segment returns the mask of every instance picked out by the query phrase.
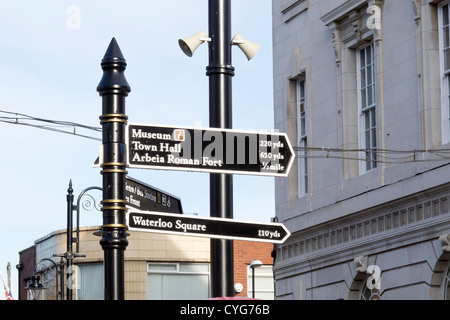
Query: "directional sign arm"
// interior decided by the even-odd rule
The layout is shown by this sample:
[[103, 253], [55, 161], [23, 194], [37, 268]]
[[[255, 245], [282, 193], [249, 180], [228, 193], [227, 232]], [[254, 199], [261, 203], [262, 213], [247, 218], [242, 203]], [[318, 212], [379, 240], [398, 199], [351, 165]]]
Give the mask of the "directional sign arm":
[[136, 179], [127, 176], [125, 190], [127, 205], [141, 211], [153, 211], [171, 213], [183, 213], [180, 198], [154, 187], [144, 183]]
[[282, 243], [290, 236], [290, 232], [281, 223], [275, 223], [265, 224], [254, 222], [247, 222], [237, 221], [233, 219], [211, 218], [203, 218], [195, 216], [177, 215], [165, 214], [157, 212], [145, 212], [134, 210], [130, 210], [127, 214], [127, 223], [130, 230], [172, 234], [234, 240], [244, 240], [260, 242]]
[[137, 124], [129, 123], [127, 127], [127, 143], [128, 153], [127, 166], [134, 168], [172, 170], [193, 171], [215, 173], [257, 175], [279, 177], [287, 177], [295, 157], [292, 147], [286, 134], [243, 131], [238, 131], [230, 129], [204, 128], [183, 128]]

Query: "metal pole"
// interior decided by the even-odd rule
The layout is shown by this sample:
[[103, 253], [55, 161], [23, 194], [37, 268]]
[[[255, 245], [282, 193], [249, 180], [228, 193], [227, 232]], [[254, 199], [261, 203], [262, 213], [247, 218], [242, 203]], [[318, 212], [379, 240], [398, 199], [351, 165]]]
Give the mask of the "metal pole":
[[[67, 197], [67, 251], [65, 252], [69, 253], [67, 261], [67, 276], [68, 282], [70, 277], [69, 272], [71, 275], [72, 269], [72, 261], [71, 257], [73, 240], [73, 200], [74, 198], [73, 193], [72, 182], [70, 179]], [[67, 286], [66, 293], [67, 291], [67, 300], [72, 300], [72, 286]]]
[[[209, 99], [210, 127], [232, 129], [232, 113], [231, 80], [234, 75], [234, 69], [231, 65], [231, 0], [209, 0], [209, 36], [211, 40], [209, 44], [209, 65], [206, 73], [209, 78]], [[211, 239], [211, 267], [212, 297], [233, 296], [234, 292], [233, 286], [234, 280], [233, 247], [233, 240]], [[210, 174], [210, 217], [233, 218], [233, 182], [232, 175], [218, 174]]]
[[59, 274], [60, 280], [60, 294], [61, 300], [64, 300], [64, 261], [62, 256], [61, 255], [60, 264]]
[[23, 293], [22, 286], [22, 278], [23, 264], [21, 260], [16, 266], [16, 268], [18, 271], [18, 300], [22, 300], [22, 291]]
[[252, 298], [255, 298], [255, 269], [253, 266], [252, 271]]
[[103, 215], [102, 236], [100, 243], [104, 252], [104, 279], [105, 283], [104, 296], [105, 300], [124, 300], [124, 253], [128, 244], [125, 217], [126, 211], [125, 182], [127, 173], [125, 163], [125, 131], [127, 120], [125, 113], [125, 99], [130, 91], [130, 87], [124, 75], [124, 71], [127, 64], [115, 39], [113, 37], [101, 63], [103, 71], [103, 76], [98, 86], [97, 90], [102, 98], [102, 113], [100, 117], [102, 128], [103, 162], [102, 164], [103, 196], [102, 207]]

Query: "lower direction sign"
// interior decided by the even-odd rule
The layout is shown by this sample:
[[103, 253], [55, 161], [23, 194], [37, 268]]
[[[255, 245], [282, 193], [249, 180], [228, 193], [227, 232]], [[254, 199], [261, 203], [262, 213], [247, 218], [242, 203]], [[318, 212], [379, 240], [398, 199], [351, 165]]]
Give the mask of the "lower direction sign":
[[290, 233], [283, 224], [275, 223], [264, 224], [256, 222], [243, 222], [232, 219], [212, 218], [208, 218], [193, 216], [166, 214], [158, 212], [146, 212], [129, 209], [127, 213], [127, 224], [131, 230], [171, 234], [235, 240], [243, 240], [261, 242], [265, 242], [281, 244], [290, 236]]

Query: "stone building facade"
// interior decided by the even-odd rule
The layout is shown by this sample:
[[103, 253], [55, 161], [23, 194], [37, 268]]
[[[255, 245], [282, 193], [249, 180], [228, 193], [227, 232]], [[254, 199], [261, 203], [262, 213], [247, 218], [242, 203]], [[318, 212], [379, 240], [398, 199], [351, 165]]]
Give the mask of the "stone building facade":
[[274, 268], [277, 299], [449, 299], [450, 199], [450, 3], [446, 0], [273, 0], [274, 111], [276, 128], [287, 133], [297, 152], [296, 164], [287, 179], [275, 179], [277, 220], [285, 224], [292, 234], [284, 244], [278, 246]]

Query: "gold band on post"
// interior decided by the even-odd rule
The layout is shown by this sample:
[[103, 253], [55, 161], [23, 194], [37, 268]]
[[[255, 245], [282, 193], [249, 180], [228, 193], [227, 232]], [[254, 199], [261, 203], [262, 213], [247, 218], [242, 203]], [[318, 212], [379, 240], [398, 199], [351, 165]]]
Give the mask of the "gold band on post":
[[103, 224], [102, 229], [106, 227], [109, 228], [123, 228], [128, 229], [128, 226], [127, 225], [119, 224], [107, 224], [109, 225], [104, 225]]
[[107, 203], [127, 203], [127, 201], [126, 200], [118, 199], [108, 199], [101, 201], [102, 204]]
[[109, 163], [104, 163], [100, 164], [101, 167], [110, 166], [120, 166], [125, 167], [126, 165], [125, 163], [111, 162], [107, 162]]
[[128, 118], [129, 117], [123, 114], [104, 114], [99, 117], [101, 121], [100, 122], [101, 124], [109, 122], [116, 122], [123, 123], [127, 123]]
[[101, 208], [102, 211], [109, 210], [120, 210], [127, 211], [127, 208], [122, 206], [105, 206]]
[[126, 119], [118, 119], [114, 118], [116, 119], [112, 119], [102, 120], [101, 119], [100, 124], [109, 123], [107, 122], [112, 122], [125, 123], [126, 125], [127, 121]]
[[122, 173], [127, 174], [128, 172], [124, 169], [103, 169], [101, 172], [101, 174], [106, 173]]
[[102, 114], [99, 118], [101, 121], [104, 118], [114, 118], [112, 117], [121, 118], [128, 119], [128, 116], [124, 114], [112, 113], [110, 114]]
[[[128, 210], [126, 207], [122, 206], [120, 206], [120, 204], [125, 204], [125, 206], [128, 202], [126, 200], [112, 199], [109, 199], [101, 201], [102, 207], [102, 211], [105, 210], [122, 210], [126, 211]], [[112, 205], [108, 206], [105, 204], [115, 204], [118, 203], [119, 205]]]

